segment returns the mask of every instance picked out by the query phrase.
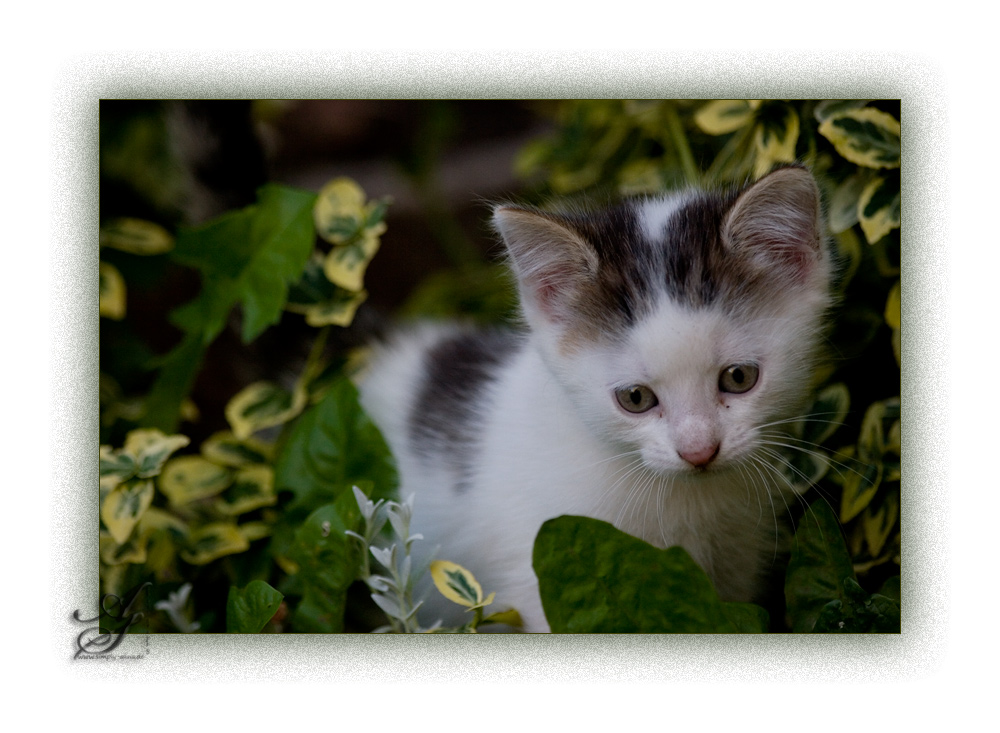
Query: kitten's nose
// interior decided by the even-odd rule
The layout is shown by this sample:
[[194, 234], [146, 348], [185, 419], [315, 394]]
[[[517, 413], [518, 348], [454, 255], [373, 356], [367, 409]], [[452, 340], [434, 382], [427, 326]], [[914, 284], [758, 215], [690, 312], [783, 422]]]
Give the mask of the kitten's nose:
[[702, 468], [706, 466], [715, 458], [719, 451], [719, 444], [715, 444], [704, 447], [696, 448], [690, 450], [678, 451], [678, 455], [684, 460], [696, 468]]

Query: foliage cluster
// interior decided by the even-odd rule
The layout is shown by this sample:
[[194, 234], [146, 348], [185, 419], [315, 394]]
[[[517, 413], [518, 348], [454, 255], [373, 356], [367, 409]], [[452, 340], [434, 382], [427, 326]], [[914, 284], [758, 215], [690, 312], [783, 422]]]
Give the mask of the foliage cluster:
[[[359, 407], [348, 360], [326, 355], [329, 330], [349, 325], [365, 296], [364, 275], [385, 229], [386, 201], [369, 201], [353, 181], [336, 178], [317, 194], [270, 183], [259, 189], [256, 203], [194, 227], [168, 228], [137, 218], [107, 220], [101, 226], [100, 306], [103, 322], [128, 320], [125, 295], [139, 258], [191, 269], [201, 277], [199, 294], [169, 314], [183, 337], [161, 357], [140, 348], [133, 360], [154, 377], [141, 395], [101, 369], [101, 436], [113, 436], [101, 449], [100, 502], [101, 592], [122, 595], [151, 581], [152, 631], [333, 632], [345, 630], [472, 631], [489, 622], [517, 625], [516, 612], [483, 613], [493, 600], [461, 565], [441, 560], [419, 569], [410, 562], [409, 501], [398, 501], [395, 465], [381, 434]], [[519, 164], [541, 195], [575, 196], [611, 188], [622, 194], [649, 191], [677, 182], [738, 182], [784, 160], [804, 160], [820, 175], [831, 207], [831, 231], [845, 264], [838, 285], [844, 304], [832, 342], [840, 360], [817, 377], [816, 420], [805, 424], [788, 480], [814, 487], [821, 500], [801, 519], [786, 577], [787, 619], [772, 619], [755, 605], [720, 603], [704, 573], [680, 549], [658, 550], [592, 520], [567, 516], [546, 524], [539, 533], [534, 555], [546, 614], [556, 631], [898, 631], [900, 434], [899, 375], [899, 125], [885, 103], [745, 102], [563, 102], [556, 134], [526, 148]], [[178, 429], [199, 413], [190, 392], [207, 350], [236, 312], [241, 315], [241, 339], [250, 344], [290, 311], [316, 329], [311, 353], [293, 383], [255, 382], [231, 396], [224, 411], [229, 428], [195, 444]], [[493, 321], [511, 313], [510, 283], [495, 265], [464, 265], [460, 277], [434, 277], [420, 288], [403, 312], [441, 316], [460, 311]], [[427, 571], [442, 594], [470, 610], [470, 622], [453, 630], [421, 625], [411, 593], [413, 581]], [[124, 156], [102, 149], [111, 170]], [[839, 522], [822, 503], [838, 506]]]

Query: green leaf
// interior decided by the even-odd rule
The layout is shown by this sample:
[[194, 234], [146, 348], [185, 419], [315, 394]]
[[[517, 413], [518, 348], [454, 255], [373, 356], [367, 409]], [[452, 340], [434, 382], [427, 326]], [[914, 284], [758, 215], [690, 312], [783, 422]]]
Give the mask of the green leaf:
[[[660, 549], [616, 529], [606, 522], [584, 517], [562, 516], [544, 523], [536, 538], [532, 563], [538, 578], [543, 607], [552, 631], [580, 633], [640, 632], [703, 633], [735, 632], [737, 628], [729, 619], [708, 577], [681, 547]], [[748, 614], [737, 609], [732, 611], [745, 625]]]
[[889, 114], [873, 108], [866, 107], [858, 109], [850, 109], [831, 116], [821, 123], [818, 129], [819, 133], [831, 141], [837, 152], [850, 162], [870, 168], [898, 168], [900, 164], [901, 143], [899, 122]]
[[315, 633], [336, 633], [342, 631], [347, 589], [357, 577], [360, 564], [357, 547], [344, 533], [348, 530], [356, 531], [360, 528], [361, 515], [349, 486], [340, 486], [338, 501], [323, 506], [311, 513], [295, 534], [289, 558], [297, 567], [296, 579], [301, 585], [303, 593], [302, 599], [293, 617], [293, 625], [298, 632]]
[[765, 609], [752, 603], [742, 603], [726, 602], [721, 604], [723, 612], [738, 633], [767, 633], [769, 625], [769, 615]]
[[197, 228], [182, 230], [177, 239], [174, 254], [176, 260], [201, 271], [202, 289], [198, 297], [173, 312], [170, 320], [185, 332], [181, 344], [163, 358], [161, 370], [149, 399], [144, 424], [172, 432], [178, 423], [181, 403], [190, 391], [205, 350], [224, 328], [232, 308], [239, 303], [243, 308], [242, 340], [247, 344], [280, 319], [290, 284], [299, 278], [313, 248], [315, 239], [312, 218], [313, 193], [269, 183], [258, 191], [258, 203], [240, 211], [228, 213]]
[[226, 633], [259, 633], [277, 611], [284, 596], [265, 582], [260, 580], [253, 580], [243, 589], [230, 586], [226, 610]]
[[868, 169], [859, 169], [839, 184], [833, 192], [831, 196], [827, 214], [827, 221], [829, 229], [832, 234], [839, 234], [847, 230], [859, 221], [859, 201], [864, 191], [871, 183], [873, 179], [872, 171]]
[[471, 572], [458, 564], [448, 561], [437, 560], [430, 564], [430, 570], [433, 582], [439, 591], [452, 602], [471, 608], [475, 608], [488, 605], [493, 601], [494, 593], [484, 600], [482, 588]]
[[398, 484], [398, 478], [393, 458], [379, 430], [361, 408], [356, 388], [344, 377], [332, 384], [321, 401], [303, 414], [296, 422], [275, 464], [277, 491], [288, 490], [295, 495], [290, 508], [315, 507], [330, 501], [335, 497], [331, 492], [338, 487], [368, 480], [374, 484], [374, 496], [381, 498], [391, 498]]
[[791, 556], [786, 573], [785, 592], [787, 612], [791, 620], [793, 632], [812, 632], [823, 608], [832, 601], [843, 601], [843, 583], [846, 578], [854, 579], [853, 566], [835, 514], [822, 499], [811, 505], [800, 521], [796, 532]]

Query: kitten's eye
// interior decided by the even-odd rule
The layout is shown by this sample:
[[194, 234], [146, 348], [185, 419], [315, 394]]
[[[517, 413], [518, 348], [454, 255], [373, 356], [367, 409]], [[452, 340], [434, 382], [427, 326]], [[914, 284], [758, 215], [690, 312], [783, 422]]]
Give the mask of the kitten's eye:
[[749, 363], [731, 365], [722, 372], [719, 379], [719, 389], [723, 392], [738, 394], [747, 392], [754, 387], [759, 377], [759, 369], [755, 364]]
[[616, 398], [619, 404], [626, 410], [633, 413], [642, 413], [647, 411], [658, 404], [658, 400], [655, 394], [649, 388], [642, 385], [637, 385], [629, 387], [623, 388], [615, 390]]

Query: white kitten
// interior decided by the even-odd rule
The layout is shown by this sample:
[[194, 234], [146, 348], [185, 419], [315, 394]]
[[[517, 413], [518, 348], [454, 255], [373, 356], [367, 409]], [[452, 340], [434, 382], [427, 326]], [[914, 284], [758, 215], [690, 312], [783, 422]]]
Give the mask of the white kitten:
[[[809, 173], [798, 166], [777, 170], [744, 190], [720, 194], [691, 192], [629, 202], [598, 214], [554, 214], [512, 206], [498, 206], [493, 220], [506, 245], [519, 290], [526, 329], [478, 331], [455, 325], [429, 325], [406, 332], [384, 347], [362, 384], [362, 404], [383, 431], [400, 467], [402, 497], [416, 493], [412, 530], [424, 534], [426, 550], [467, 567], [501, 606], [518, 608], [528, 631], [548, 631], [531, 562], [534, 538], [543, 521], [567, 513], [599, 518], [657, 546], [682, 545], [707, 572], [724, 600], [750, 601], [757, 594], [777, 547], [776, 531], [789, 489], [777, 445], [806, 400], [824, 313], [829, 305], [830, 259], [820, 237], [818, 189]], [[462, 622], [461, 610], [430, 593], [426, 618]]]

